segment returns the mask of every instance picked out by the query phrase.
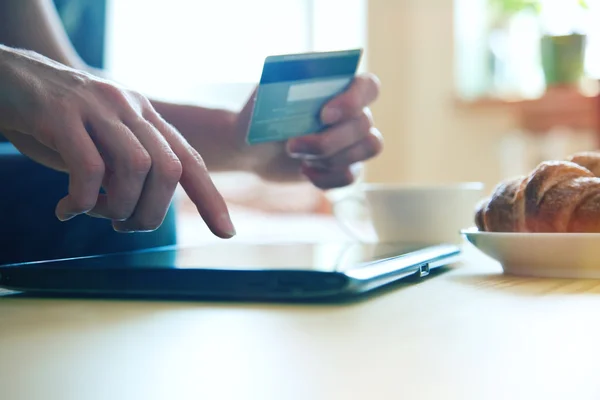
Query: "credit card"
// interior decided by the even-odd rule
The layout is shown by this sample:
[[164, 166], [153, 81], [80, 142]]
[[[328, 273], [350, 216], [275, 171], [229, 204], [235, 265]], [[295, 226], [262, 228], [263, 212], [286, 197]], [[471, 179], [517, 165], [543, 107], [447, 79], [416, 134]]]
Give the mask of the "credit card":
[[266, 58], [257, 92], [252, 116], [247, 135], [247, 143], [252, 144], [286, 140], [290, 138], [319, 132], [327, 127], [320, 120], [321, 110], [327, 102], [347, 89], [354, 79], [362, 54], [362, 49], [270, 56]]

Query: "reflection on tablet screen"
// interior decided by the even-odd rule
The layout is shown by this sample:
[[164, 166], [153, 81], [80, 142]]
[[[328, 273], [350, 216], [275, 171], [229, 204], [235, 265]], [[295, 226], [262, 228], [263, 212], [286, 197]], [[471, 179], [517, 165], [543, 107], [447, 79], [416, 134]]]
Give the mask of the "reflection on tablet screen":
[[375, 243], [371, 244], [343, 243], [312, 244], [308, 243], [298, 244], [257, 244], [227, 243], [225, 244], [213, 244], [195, 247], [165, 247], [156, 249], [94, 257], [55, 261], [44, 265], [48, 267], [64, 267], [76, 264], [80, 268], [112, 268], [135, 267], [170, 268], [202, 268], [238, 270], [251, 269], [293, 269], [327, 271], [344, 271], [362, 266], [361, 264], [404, 254], [425, 247], [416, 245]]

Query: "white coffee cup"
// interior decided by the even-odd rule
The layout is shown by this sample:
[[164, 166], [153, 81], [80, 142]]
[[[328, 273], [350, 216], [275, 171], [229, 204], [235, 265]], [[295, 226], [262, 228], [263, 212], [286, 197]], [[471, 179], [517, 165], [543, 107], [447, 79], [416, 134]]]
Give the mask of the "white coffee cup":
[[[484, 185], [478, 181], [452, 184], [361, 184], [355, 193], [334, 203], [334, 211], [341, 226], [354, 238], [360, 241], [396, 242], [425, 244], [462, 243], [460, 230], [474, 225], [475, 206], [482, 199]], [[366, 218], [351, 217], [342, 209], [342, 205], [349, 202], [359, 204], [365, 210]], [[374, 235], [366, 235], [365, 221], [373, 227]]]

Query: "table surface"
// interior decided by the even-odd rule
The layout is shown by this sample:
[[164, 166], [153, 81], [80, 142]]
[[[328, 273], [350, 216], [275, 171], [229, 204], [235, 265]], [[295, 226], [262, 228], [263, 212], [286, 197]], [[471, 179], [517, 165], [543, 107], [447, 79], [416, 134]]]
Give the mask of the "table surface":
[[239, 303], [83, 300], [0, 297], [0, 398], [9, 400], [34, 399], [54, 400], [123, 399], [418, 399], [600, 399], [600, 381], [597, 368], [600, 357], [600, 281], [539, 279], [504, 276], [499, 265], [467, 246], [464, 262], [419, 283], [409, 283], [361, 302], [331, 305], [294, 305]]

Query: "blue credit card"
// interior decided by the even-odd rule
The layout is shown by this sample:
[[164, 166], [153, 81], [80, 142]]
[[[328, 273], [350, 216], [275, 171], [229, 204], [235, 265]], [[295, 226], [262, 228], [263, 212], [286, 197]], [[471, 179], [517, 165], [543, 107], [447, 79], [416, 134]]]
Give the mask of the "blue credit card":
[[327, 127], [321, 122], [320, 114], [323, 107], [327, 102], [347, 89], [354, 79], [362, 54], [362, 48], [342, 51], [324, 52], [271, 56], [266, 58], [259, 86], [257, 90], [253, 112], [247, 135], [247, 143], [252, 144], [286, 140], [290, 138], [319, 132]]

